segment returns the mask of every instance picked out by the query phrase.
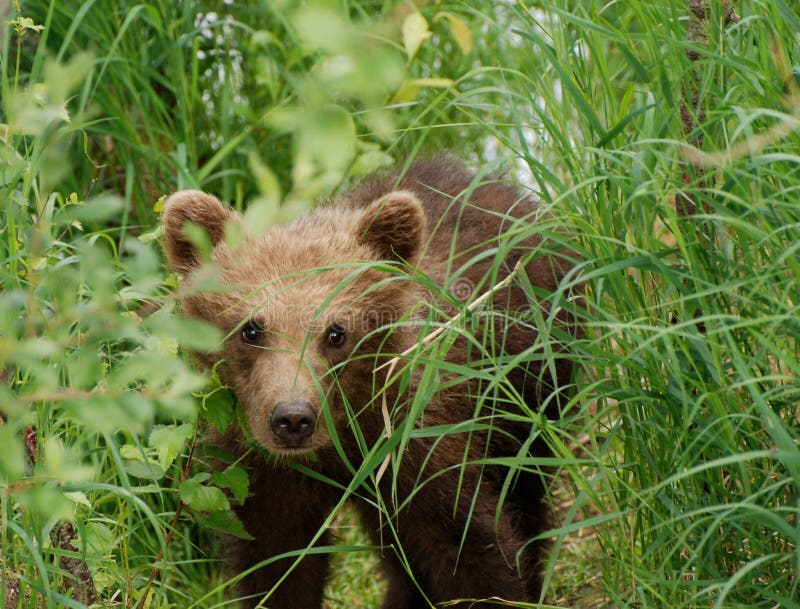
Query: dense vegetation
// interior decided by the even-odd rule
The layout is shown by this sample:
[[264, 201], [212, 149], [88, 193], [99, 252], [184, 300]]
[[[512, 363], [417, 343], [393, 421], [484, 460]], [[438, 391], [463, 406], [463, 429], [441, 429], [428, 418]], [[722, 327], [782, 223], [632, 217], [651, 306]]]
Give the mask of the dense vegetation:
[[[555, 422], [528, 413], [555, 452], [554, 502], [561, 507], [543, 602], [574, 607], [800, 607], [800, 414], [800, 262], [800, 12], [791, 0], [711, 0], [705, 18], [690, 17], [691, 0], [479, 2], [262, 2], [87, 2], [32, 0], [11, 5], [0, 32], [0, 375], [0, 595], [12, 606], [222, 607], [224, 587], [213, 530], [239, 531], [228, 507], [247, 493], [246, 475], [236, 467], [211, 475], [196, 447], [204, 424], [223, 425], [232, 415], [231, 396], [181, 354], [211, 346], [220, 338], [209, 329], [181, 318], [174, 305], [175, 278], [164, 272], [158, 240], [160, 200], [178, 188], [196, 187], [216, 193], [264, 224], [285, 220], [368, 171], [427, 152], [450, 149], [486, 171], [507, 169], [553, 210], [550, 221], [530, 228], [579, 263], [562, 287], [584, 330], [570, 351], [578, 366], [573, 396]], [[329, 595], [329, 606], [375, 606], [378, 585], [365, 565], [369, 552], [345, 513], [334, 519], [346, 543]]]

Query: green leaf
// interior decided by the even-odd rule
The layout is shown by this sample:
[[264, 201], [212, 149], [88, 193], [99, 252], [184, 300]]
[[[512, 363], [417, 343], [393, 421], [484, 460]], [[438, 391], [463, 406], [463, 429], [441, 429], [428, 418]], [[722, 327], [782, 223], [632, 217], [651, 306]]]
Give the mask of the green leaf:
[[180, 345], [185, 348], [198, 351], [212, 351], [218, 349], [222, 340], [222, 334], [219, 329], [205, 322], [193, 319], [175, 318], [173, 327], [174, 335]]
[[80, 451], [73, 447], [65, 445], [60, 438], [53, 436], [42, 438], [39, 443], [40, 457], [36, 464], [36, 474], [50, 480], [57, 480], [61, 483], [80, 482], [90, 480], [95, 473], [93, 468], [84, 463]]
[[219, 348], [222, 340], [222, 333], [218, 328], [204, 321], [179, 317], [170, 313], [151, 315], [144, 323], [145, 327], [159, 337], [167, 336], [176, 339], [179, 345], [189, 350], [211, 352]]
[[230, 534], [245, 540], [252, 540], [255, 538], [246, 531], [242, 522], [232, 511], [216, 511], [208, 514], [203, 520], [203, 524], [210, 529]]
[[154, 413], [154, 407], [152, 402], [137, 392], [127, 391], [115, 396], [109, 395], [92, 395], [73, 400], [66, 400], [62, 402], [64, 409], [92, 431], [100, 433], [112, 433], [123, 430], [141, 433], [145, 428], [145, 424], [150, 421]]
[[81, 491], [73, 491], [71, 492], [64, 492], [63, 495], [70, 500], [76, 504], [88, 508], [92, 509], [92, 504], [86, 495], [86, 494]]
[[300, 10], [294, 16], [293, 22], [303, 41], [310, 46], [334, 53], [346, 51], [352, 42], [355, 34], [349, 20], [343, 17], [341, 13], [332, 9], [311, 7]]
[[73, 514], [73, 502], [65, 496], [58, 489], [48, 486], [35, 486], [21, 492], [17, 496], [22, 506], [31, 511], [36, 513], [43, 521], [50, 521], [70, 519]]
[[224, 433], [233, 420], [234, 416], [235, 398], [232, 392], [228, 389], [223, 387], [218, 389], [203, 398], [203, 407], [206, 419], [219, 433]]
[[149, 439], [149, 445], [156, 450], [161, 468], [166, 471], [184, 447], [187, 441], [193, 435], [193, 425], [186, 423], [178, 426], [173, 425], [167, 426], [156, 426], [151, 433]]
[[249, 484], [249, 478], [246, 471], [240, 467], [233, 465], [220, 472], [215, 472], [212, 477], [214, 483], [220, 487], [229, 489], [238, 503], [243, 504], [248, 494]]
[[164, 476], [164, 472], [159, 464], [131, 460], [124, 463], [124, 469], [128, 474], [137, 478], [149, 480], [161, 480]]
[[276, 208], [279, 206], [282, 196], [280, 184], [275, 174], [269, 166], [264, 163], [260, 155], [257, 154], [252, 150], [248, 156], [248, 164], [255, 179], [262, 198], [269, 203], [270, 206]]
[[44, 81], [22, 92], [12, 94], [7, 105], [8, 122], [16, 133], [38, 136], [42, 136], [51, 125], [70, 122], [70, 116], [66, 106], [70, 92], [81, 83], [95, 61], [90, 54], [83, 52], [76, 54], [68, 64], [62, 64], [50, 59], [45, 62], [44, 71]]
[[209, 261], [213, 247], [210, 237], [206, 228], [194, 222], [189, 221], [184, 224], [182, 230], [185, 237], [190, 241], [197, 251], [200, 257], [204, 261]]
[[179, 487], [179, 493], [180, 499], [190, 507], [199, 511], [208, 511], [227, 510], [231, 507], [223, 491], [216, 487], [203, 485], [202, 481], [207, 478], [207, 473], [205, 478], [200, 475], [197, 475], [181, 483]]
[[351, 162], [355, 155], [356, 143], [356, 130], [352, 115], [339, 105], [327, 105], [316, 110], [305, 118], [295, 135], [295, 163], [293, 169], [293, 178], [298, 185], [308, 181], [318, 173], [332, 173], [343, 172]]
[[73, 542], [77, 550], [93, 556], [107, 556], [113, 553], [116, 548], [116, 539], [113, 530], [100, 522], [90, 521], [85, 524], [81, 529], [78, 537]]
[[117, 220], [125, 203], [121, 197], [111, 194], [103, 194], [88, 200], [83, 204], [75, 204], [64, 207], [57, 212], [55, 222], [60, 225], [70, 225], [75, 221], [90, 225], [98, 225], [110, 220]]
[[0, 484], [7, 484], [24, 476], [26, 464], [24, 449], [19, 434], [15, 433], [15, 429], [9, 425], [4, 425], [0, 427], [0, 445], [3, 447], [0, 451]]
[[35, 24], [32, 18], [20, 16], [17, 19], [8, 21], [8, 24], [14, 27], [20, 35], [25, 30], [30, 30], [36, 32], [38, 32], [44, 29], [44, 25]]
[[95, 63], [95, 58], [93, 54], [87, 51], [77, 52], [67, 63], [61, 63], [53, 59], [46, 60], [44, 67], [44, 79], [49, 100], [57, 104], [64, 104], [69, 98], [71, 93], [83, 83], [86, 76], [92, 69]]
[[119, 452], [124, 459], [133, 460], [144, 462], [147, 462], [147, 457], [143, 452], [142, 448], [136, 445], [130, 444], [125, 444], [120, 447]]
[[391, 167], [395, 160], [387, 153], [377, 147], [373, 149], [368, 149], [357, 156], [350, 170], [351, 175], [356, 176], [364, 176], [383, 168]]

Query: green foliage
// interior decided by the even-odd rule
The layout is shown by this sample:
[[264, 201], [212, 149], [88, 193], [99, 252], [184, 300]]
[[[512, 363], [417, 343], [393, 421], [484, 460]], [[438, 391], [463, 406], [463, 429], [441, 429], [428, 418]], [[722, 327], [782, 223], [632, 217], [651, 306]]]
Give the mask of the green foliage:
[[[402, 136], [419, 118], [412, 102], [432, 96], [428, 112], [454, 114], [446, 107], [448, 86], [468, 71], [464, 9], [426, 11], [426, 17], [406, 6], [383, 10], [368, 3], [354, 3], [348, 11], [324, 1], [301, 6], [286, 1], [253, 5], [238, 3], [164, 3], [144, 6], [99, 0], [91, 2], [26, 3], [24, 17], [49, 26], [36, 53], [61, 60], [75, 56], [85, 70], [93, 70], [72, 102], [72, 117], [86, 117], [79, 133], [63, 146], [71, 170], [63, 190], [81, 192], [90, 184], [97, 190], [128, 191], [137, 216], [150, 224], [148, 201], [175, 188], [201, 187], [241, 206], [257, 193], [270, 201], [285, 196], [308, 207], [311, 198], [328, 193], [348, 175], [361, 175], [391, 162], [387, 144], [407, 152], [428, 138], [433, 149], [450, 136], [436, 132], [412, 139]], [[403, 52], [404, 24], [415, 17], [442, 40], [428, 41], [411, 59]], [[26, 66], [26, 53], [15, 57], [11, 48], [9, 61], [19, 60], [35, 80], [40, 71], [37, 60]], [[430, 79], [429, 67], [434, 61], [442, 63], [440, 78]], [[83, 49], [93, 49], [97, 57], [89, 67]], [[64, 66], [72, 81], [81, 82], [80, 72]], [[63, 111], [63, 104], [55, 104], [50, 111]], [[113, 166], [102, 161], [113, 157]]]
[[[588, 417], [586, 455], [595, 465], [583, 462], [567, 467], [578, 494], [573, 511], [598, 520], [596, 531], [606, 592], [614, 606], [664, 607], [797, 606], [798, 428], [798, 276], [793, 257], [800, 217], [796, 204], [798, 180], [798, 47], [786, 24], [798, 15], [784, 3], [733, 2], [742, 20], [722, 28], [723, 15], [711, 13], [707, 49], [687, 42], [683, 5], [666, 1], [601, 11], [588, 3], [542, 3], [544, 14], [522, 13], [518, 33], [536, 48], [537, 69], [515, 75], [534, 99], [548, 100], [535, 108], [536, 139], [516, 142], [546, 197], [571, 212], [584, 260], [583, 278], [587, 281], [584, 352], [588, 382], [576, 398]], [[681, 105], [697, 85], [702, 113], [690, 109], [696, 132], [682, 133]], [[682, 198], [695, 202], [697, 212], [687, 216], [675, 212]], [[685, 52], [691, 46], [700, 58], [691, 64]], [[552, 112], [559, 95], [568, 111]], [[703, 136], [702, 152], [691, 148]]]
[[[199, 186], [245, 209], [250, 228], [294, 216], [350, 180], [420, 152], [451, 148], [473, 162], [497, 156], [516, 158], [513, 172], [552, 208], [552, 220], [533, 229], [581, 262], [561, 290], [581, 294], [583, 301], [560, 300], [580, 318], [584, 332], [571, 354], [580, 368], [574, 394], [557, 422], [523, 410], [554, 450], [562, 494], [571, 494], [547, 572], [548, 600], [563, 606], [678, 607], [798, 607], [798, 497], [800, 330], [798, 323], [800, 216], [798, 13], [791, 1], [737, 0], [738, 22], [725, 25], [720, 2], [711, 2], [707, 48], [686, 41], [686, 3], [679, 0], [615, 3], [539, 0], [528, 3], [290, 3], [34, 1], [14, 5], [0, 32], [0, 464], [0, 597], [20, 589], [19, 607], [84, 606], [68, 593], [77, 584], [59, 563], [64, 554], [84, 560], [99, 598], [131, 607], [218, 606], [225, 586], [209, 530], [248, 536], [231, 510], [248, 495], [247, 474], [235, 463], [212, 475], [195, 448], [205, 422], [223, 433], [236, 416], [234, 398], [215, 378], [208, 382], [179, 351], [213, 347], [222, 337], [213, 329], [180, 317], [174, 309], [175, 280], [161, 269], [157, 201], [178, 188]], [[375, 603], [359, 559], [368, 544], [358, 536], [346, 539], [345, 576], [331, 587], [331, 604]], [[454, 337], [447, 333], [410, 358], [425, 366], [415, 414], [440, 384], [442, 372], [464, 374], [437, 361]], [[417, 433], [410, 423], [367, 455], [350, 490], [366, 494], [391, 454]], [[697, 77], [701, 113], [691, 109], [693, 133], [682, 131], [681, 108]], [[548, 362], [560, 338], [554, 330], [531, 350]], [[61, 521], [75, 526], [72, 548], [58, 546], [56, 532]], [[675, 212], [680, 200], [694, 201], [698, 211], [688, 216]], [[525, 469], [549, 465], [520, 457], [511, 465]], [[499, 374], [514, 362], [496, 361]]]

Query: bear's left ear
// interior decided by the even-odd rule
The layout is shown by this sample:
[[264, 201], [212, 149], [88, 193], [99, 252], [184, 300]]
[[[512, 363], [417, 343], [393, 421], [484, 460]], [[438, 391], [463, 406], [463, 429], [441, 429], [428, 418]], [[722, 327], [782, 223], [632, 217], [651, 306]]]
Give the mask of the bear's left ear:
[[356, 237], [360, 243], [369, 247], [383, 260], [412, 261], [417, 255], [421, 247], [427, 222], [421, 203], [413, 193], [406, 191], [395, 191], [382, 198], [372, 202], [366, 209], [356, 229]]

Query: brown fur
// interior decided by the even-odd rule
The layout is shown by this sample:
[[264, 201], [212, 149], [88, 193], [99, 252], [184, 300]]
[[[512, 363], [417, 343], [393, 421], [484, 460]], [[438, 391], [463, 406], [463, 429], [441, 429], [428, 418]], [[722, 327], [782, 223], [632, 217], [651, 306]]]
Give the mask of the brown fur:
[[[166, 254], [172, 268], [186, 276], [199, 266], [199, 255], [181, 230], [188, 220], [206, 228], [213, 247], [212, 259], [227, 290], [184, 297], [185, 313], [217, 324], [227, 335], [217, 372], [239, 395], [246, 431], [237, 426], [213, 441], [241, 456], [250, 437], [264, 450], [248, 452], [252, 494], [239, 513], [255, 541], [236, 541], [232, 567], [241, 571], [278, 554], [308, 547], [343, 491], [297, 471], [290, 463], [301, 463], [345, 487], [364, 458], [355, 432], [358, 428], [368, 451], [384, 434], [381, 401], [385, 395], [395, 429], [409, 417], [421, 377], [421, 367], [406, 377], [411, 386], [399, 393], [400, 382], [386, 383], [387, 368], [375, 373], [377, 366], [418, 343], [430, 317], [442, 322], [456, 310], [452, 303], [411, 278], [413, 268], [452, 290], [473, 286], [473, 298], [504, 278], [539, 242], [520, 238], [498, 269], [491, 249], [520, 230], [518, 219], [535, 220], [537, 204], [513, 187], [497, 182], [479, 183], [457, 163], [442, 159], [414, 163], [402, 177], [387, 175], [375, 177], [291, 223], [248, 238], [234, 249], [223, 241], [223, 224], [241, 219], [213, 197], [194, 191], [173, 194], [164, 208]], [[379, 493], [393, 516], [389, 523], [369, 501], [357, 501], [365, 525], [377, 543], [394, 544], [382, 552], [389, 586], [384, 609], [409, 609], [457, 599], [484, 599], [495, 596], [514, 601], [538, 601], [542, 543], [531, 539], [547, 529], [547, 508], [541, 504], [545, 487], [539, 475], [527, 471], [515, 475], [502, 506], [499, 495], [509, 472], [497, 465], [479, 465], [486, 458], [548, 454], [539, 440], [522, 449], [532, 436], [531, 424], [522, 416], [513, 423], [499, 411], [523, 414], [514, 403], [492, 394], [484, 381], [457, 379], [454, 373], [438, 379], [444, 389], [425, 398], [425, 408], [414, 422], [415, 429], [478, 419], [493, 429], [410, 439], [380, 482]], [[273, 609], [312, 609], [320, 606], [327, 569], [326, 554], [307, 555], [265, 603]], [[570, 365], [561, 360], [544, 374], [535, 363], [514, 369], [504, 386], [522, 396], [533, 412], [570, 378]], [[475, 333], [489, 354], [519, 354], [533, 345], [538, 334], [529, 322], [510, 324], [500, 319]], [[310, 436], [280, 436], [275, 417], [287, 403], [302, 405], [317, 418]], [[246, 577], [240, 590], [258, 600], [283, 576], [292, 561], [283, 558]], [[486, 377], [493, 372], [492, 361], [474, 342], [460, 337], [446, 354], [452, 364], [470, 363]], [[533, 258], [523, 269], [532, 285], [552, 292], [565, 269], [548, 258]], [[493, 295], [494, 310], [524, 312], [533, 305], [517, 283]], [[400, 565], [407, 559], [415, 584]], [[331, 429], [341, 443], [343, 455], [334, 446]], [[345, 332], [344, 345], [337, 345], [339, 328]], [[387, 263], [410, 272], [388, 272]], [[318, 544], [329, 541], [324, 532]]]

